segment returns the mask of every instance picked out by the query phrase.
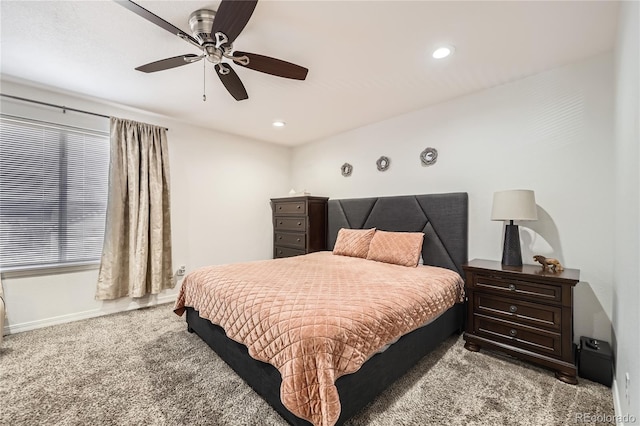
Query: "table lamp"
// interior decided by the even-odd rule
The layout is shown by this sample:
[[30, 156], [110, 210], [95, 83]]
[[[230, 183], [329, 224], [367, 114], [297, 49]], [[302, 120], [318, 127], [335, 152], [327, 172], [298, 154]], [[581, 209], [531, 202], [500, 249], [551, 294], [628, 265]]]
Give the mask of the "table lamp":
[[530, 190], [508, 190], [494, 193], [491, 221], [509, 221], [505, 228], [505, 232], [503, 252], [502, 264], [506, 266], [522, 266], [522, 261], [520, 239], [518, 225], [514, 225], [514, 220], [537, 220], [537, 212], [534, 191]]

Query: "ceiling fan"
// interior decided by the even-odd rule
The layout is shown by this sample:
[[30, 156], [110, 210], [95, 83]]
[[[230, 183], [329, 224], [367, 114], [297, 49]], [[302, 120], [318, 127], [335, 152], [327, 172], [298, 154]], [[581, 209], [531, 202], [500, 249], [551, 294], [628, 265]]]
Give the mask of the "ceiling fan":
[[227, 90], [238, 101], [248, 98], [245, 87], [236, 73], [227, 62], [222, 63], [223, 59], [227, 59], [236, 64], [250, 69], [281, 77], [300, 80], [305, 80], [309, 69], [278, 59], [262, 55], [234, 50], [233, 43], [244, 28], [249, 20], [257, 4], [257, 0], [222, 0], [217, 11], [202, 9], [194, 11], [189, 18], [189, 23], [193, 36], [188, 34], [134, 2], [129, 0], [114, 0], [131, 11], [188, 42], [202, 51], [200, 55], [186, 54], [153, 62], [137, 67], [136, 70], [148, 73], [160, 71], [196, 62], [206, 58], [209, 62], [213, 63], [216, 73]]

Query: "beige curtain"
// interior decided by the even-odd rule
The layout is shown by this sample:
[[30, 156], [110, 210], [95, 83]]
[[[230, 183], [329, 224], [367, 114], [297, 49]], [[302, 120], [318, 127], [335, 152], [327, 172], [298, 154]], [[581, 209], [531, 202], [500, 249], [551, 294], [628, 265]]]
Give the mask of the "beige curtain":
[[109, 187], [105, 235], [97, 288], [96, 299], [103, 300], [124, 297], [141, 297], [147, 294], [156, 294], [175, 285], [172, 275], [169, 180], [169, 168], [166, 129], [142, 123], [112, 117], [110, 123], [111, 145], [110, 154]]
[[3, 289], [2, 284], [0, 279], [0, 344], [2, 343], [3, 337], [4, 328], [5, 312], [5, 306]]

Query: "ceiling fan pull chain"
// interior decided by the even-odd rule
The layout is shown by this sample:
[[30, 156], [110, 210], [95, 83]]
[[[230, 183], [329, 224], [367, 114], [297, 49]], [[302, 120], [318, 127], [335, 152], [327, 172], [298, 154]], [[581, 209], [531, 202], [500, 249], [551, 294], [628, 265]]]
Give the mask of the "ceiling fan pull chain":
[[206, 61], [203, 61], [203, 102], [207, 101], [206, 100]]

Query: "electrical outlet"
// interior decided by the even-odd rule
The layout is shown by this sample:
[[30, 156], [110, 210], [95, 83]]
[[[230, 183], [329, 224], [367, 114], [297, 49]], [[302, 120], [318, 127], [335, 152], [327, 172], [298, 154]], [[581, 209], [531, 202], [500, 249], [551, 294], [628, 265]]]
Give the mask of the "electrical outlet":
[[176, 273], [177, 276], [184, 276], [186, 272], [186, 266], [184, 265], [180, 265]]
[[630, 387], [630, 377], [629, 372], [626, 372], [625, 375], [625, 398], [628, 404], [629, 402], [630, 404], [629, 385]]

